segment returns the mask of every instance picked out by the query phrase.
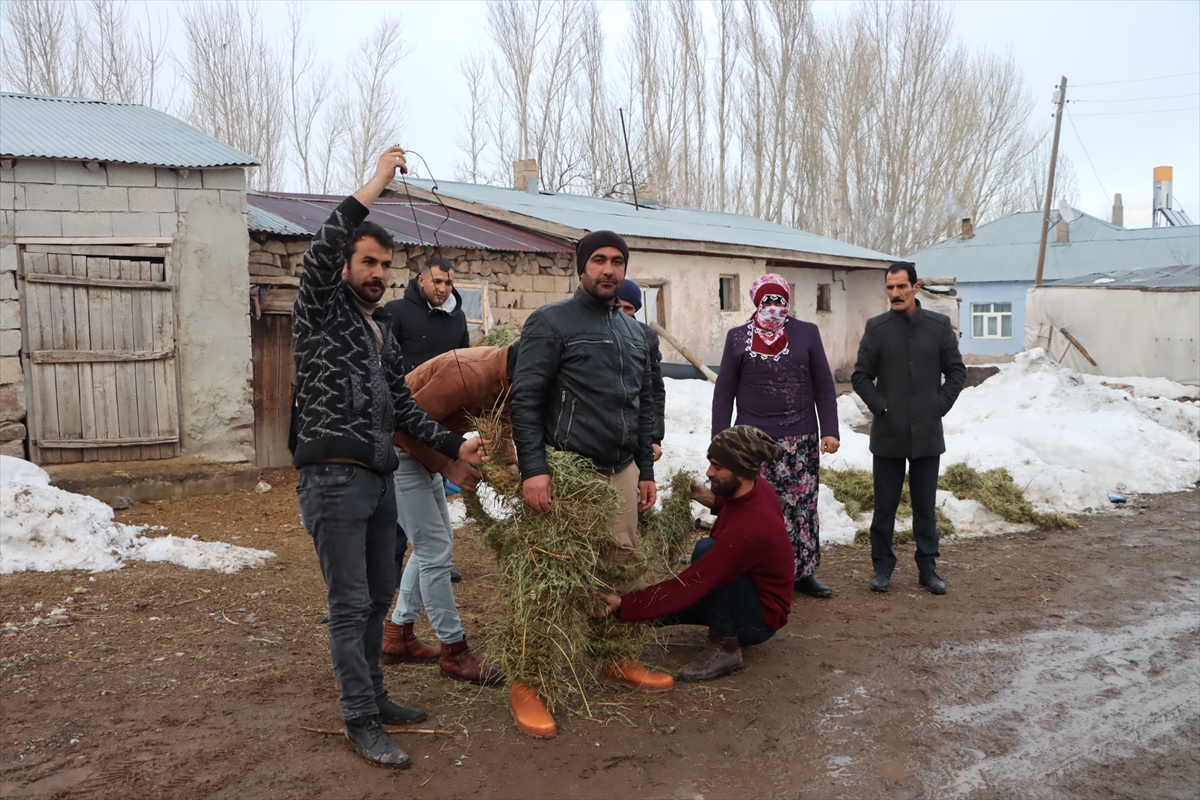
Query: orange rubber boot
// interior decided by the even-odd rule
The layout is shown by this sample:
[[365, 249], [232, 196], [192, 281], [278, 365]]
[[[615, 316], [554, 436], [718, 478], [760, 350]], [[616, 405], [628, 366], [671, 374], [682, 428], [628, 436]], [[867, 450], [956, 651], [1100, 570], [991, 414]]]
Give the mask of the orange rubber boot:
[[674, 679], [668, 674], [649, 670], [634, 658], [628, 658], [614, 665], [602, 668], [600, 675], [602, 681], [618, 684], [642, 691], [651, 692], [661, 692], [668, 691], [674, 687]]
[[539, 738], [553, 738], [557, 732], [556, 723], [544, 704], [532, 689], [513, 679], [510, 695], [510, 706], [517, 725], [526, 734]]

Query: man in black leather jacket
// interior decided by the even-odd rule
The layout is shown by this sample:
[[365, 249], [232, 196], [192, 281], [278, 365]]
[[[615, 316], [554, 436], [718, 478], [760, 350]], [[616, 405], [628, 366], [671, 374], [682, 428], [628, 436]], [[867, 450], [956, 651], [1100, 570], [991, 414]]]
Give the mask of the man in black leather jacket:
[[[620, 236], [610, 231], [595, 231], [582, 238], [576, 247], [580, 287], [572, 298], [541, 306], [525, 321], [511, 397], [513, 435], [522, 474], [524, 501], [538, 513], [548, 513], [554, 498], [545, 447], [575, 452], [590, 459], [599, 473], [623, 494], [624, 506], [613, 518], [612, 544], [605, 557], [622, 565], [636, 547], [637, 513], [653, 506], [656, 500], [652, 445], [654, 409], [651, 356], [638, 323], [621, 312], [616, 300], [625, 276], [629, 248]], [[668, 675], [650, 672], [632, 658], [604, 669], [602, 678], [635, 688], [657, 692], [673, 687], [673, 680]], [[541, 720], [545, 726], [526, 725], [528, 702], [516, 703], [518, 693], [529, 689], [515, 684], [513, 710], [521, 729], [534, 735], [552, 735], [553, 720]]]

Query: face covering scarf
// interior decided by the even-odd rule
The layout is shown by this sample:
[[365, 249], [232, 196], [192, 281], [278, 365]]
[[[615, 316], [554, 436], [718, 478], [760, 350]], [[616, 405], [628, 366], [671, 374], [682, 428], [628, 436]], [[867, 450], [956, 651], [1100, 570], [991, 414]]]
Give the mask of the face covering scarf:
[[[788, 339], [786, 331], [786, 323], [790, 306], [790, 289], [786, 280], [776, 274], [769, 273], [757, 279], [751, 287], [750, 294], [757, 309], [749, 322], [750, 334], [750, 342], [748, 348], [751, 358], [756, 357], [778, 361], [780, 356], [788, 352]], [[769, 300], [782, 300], [783, 306], [773, 306], [763, 305]]]

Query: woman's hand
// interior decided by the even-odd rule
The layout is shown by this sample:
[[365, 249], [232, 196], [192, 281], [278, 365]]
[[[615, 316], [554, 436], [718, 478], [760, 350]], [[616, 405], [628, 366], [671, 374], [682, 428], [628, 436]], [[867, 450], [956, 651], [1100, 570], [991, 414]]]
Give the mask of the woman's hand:
[[838, 438], [830, 436], [826, 436], [821, 438], [821, 453], [836, 453], [840, 447], [840, 443]]

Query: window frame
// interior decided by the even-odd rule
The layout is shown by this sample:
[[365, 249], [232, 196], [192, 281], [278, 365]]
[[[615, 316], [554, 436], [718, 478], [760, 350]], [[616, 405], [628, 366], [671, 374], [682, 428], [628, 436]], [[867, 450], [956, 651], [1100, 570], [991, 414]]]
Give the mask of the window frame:
[[[993, 301], [985, 303], [971, 303], [971, 339], [1012, 339], [1013, 317], [1012, 302], [1000, 302]], [[997, 310], [995, 306], [1008, 306], [1008, 311]], [[1003, 334], [1006, 320], [1008, 324], [1008, 335]], [[994, 327], [994, 332], [989, 332]]]

